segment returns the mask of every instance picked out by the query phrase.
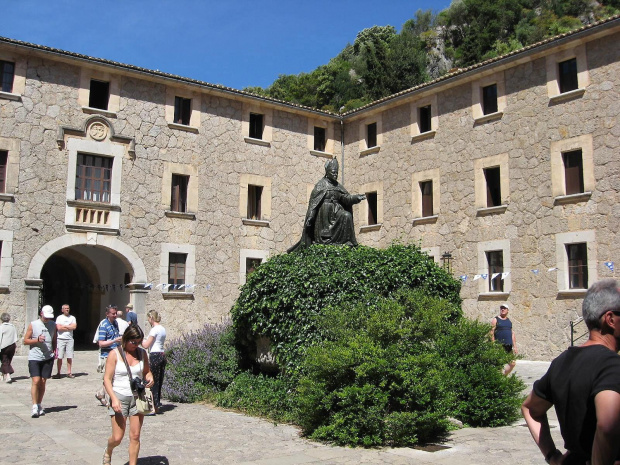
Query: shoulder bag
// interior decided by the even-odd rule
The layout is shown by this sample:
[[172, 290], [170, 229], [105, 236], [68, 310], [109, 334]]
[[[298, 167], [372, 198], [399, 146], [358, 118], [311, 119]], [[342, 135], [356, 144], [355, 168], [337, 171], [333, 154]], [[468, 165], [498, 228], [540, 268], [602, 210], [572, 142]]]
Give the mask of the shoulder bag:
[[[118, 348], [121, 355], [126, 366], [131, 388], [136, 402], [138, 413], [144, 415], [154, 413], [154, 404], [152, 394], [150, 388], [145, 388], [139, 392], [134, 391], [134, 382], [122, 345], [119, 345]], [[138, 360], [141, 360], [141, 353], [142, 349], [138, 348]]]

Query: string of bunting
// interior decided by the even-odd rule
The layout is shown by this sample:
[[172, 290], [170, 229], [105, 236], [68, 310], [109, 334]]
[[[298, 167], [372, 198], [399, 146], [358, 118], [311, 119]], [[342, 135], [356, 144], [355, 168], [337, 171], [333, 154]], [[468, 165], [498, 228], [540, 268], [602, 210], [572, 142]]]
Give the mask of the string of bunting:
[[[489, 276], [489, 273], [481, 273], [479, 274], [475, 274], [471, 280], [472, 281], [476, 281], [480, 279], [486, 280]], [[493, 273], [490, 279], [492, 280], [500, 276], [503, 281], [511, 272], [504, 272], [502, 273]], [[602, 264], [610, 271], [613, 272], [615, 271], [615, 266], [613, 261], [607, 261]], [[458, 277], [464, 283], [468, 281], [469, 277], [465, 274]], [[532, 269], [531, 271], [536, 277], [541, 273], [541, 269]], [[547, 273], [558, 271], [558, 267], [552, 267], [547, 269]]]

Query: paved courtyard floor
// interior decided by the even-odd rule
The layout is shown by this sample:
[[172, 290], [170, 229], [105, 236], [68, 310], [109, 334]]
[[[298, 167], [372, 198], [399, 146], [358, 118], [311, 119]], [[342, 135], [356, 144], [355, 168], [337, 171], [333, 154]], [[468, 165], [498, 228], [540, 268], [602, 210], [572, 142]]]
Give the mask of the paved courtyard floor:
[[[458, 465], [483, 464], [544, 464], [544, 460], [535, 446], [523, 421], [502, 428], [465, 428], [452, 433], [442, 449], [435, 452], [404, 448], [360, 449], [328, 446], [300, 438], [298, 429], [289, 425], [276, 425], [271, 422], [203, 405], [176, 404], [164, 401], [164, 414], [144, 418], [139, 465], [174, 464], [230, 464], [253, 465], [326, 464], [343, 465], [372, 464], [435, 464]], [[30, 417], [30, 385], [26, 356], [16, 356], [13, 361], [15, 382], [8, 384], [0, 382], [0, 464], [57, 465], [100, 464], [104, 447], [110, 431], [110, 421], [104, 409], [93, 395], [101, 383], [101, 375], [96, 372], [97, 352], [76, 352], [74, 363], [75, 378], [49, 379], [43, 405], [48, 414], [36, 419]], [[548, 362], [519, 361], [515, 372], [529, 385], [546, 371]], [[128, 436], [114, 452], [112, 465], [126, 464], [128, 460]], [[553, 415], [550, 422], [557, 446], [562, 446], [556, 419]]]

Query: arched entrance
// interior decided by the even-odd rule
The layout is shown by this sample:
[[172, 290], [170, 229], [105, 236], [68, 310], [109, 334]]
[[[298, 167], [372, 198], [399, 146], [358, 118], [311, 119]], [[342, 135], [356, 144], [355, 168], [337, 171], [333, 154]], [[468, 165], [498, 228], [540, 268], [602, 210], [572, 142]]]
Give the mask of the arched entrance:
[[106, 305], [116, 305], [121, 309], [131, 301], [138, 316], [138, 321], [142, 322], [144, 317], [145, 295], [144, 284], [146, 277], [144, 266], [133, 250], [117, 238], [90, 233], [71, 233], [47, 243], [33, 258], [26, 281], [28, 322], [36, 318], [41, 305], [48, 304], [53, 306], [56, 316], [60, 314], [60, 307], [67, 302], [70, 306], [72, 314], [76, 317], [78, 327], [74, 334], [77, 349], [97, 349], [92, 340], [99, 322], [104, 318]]

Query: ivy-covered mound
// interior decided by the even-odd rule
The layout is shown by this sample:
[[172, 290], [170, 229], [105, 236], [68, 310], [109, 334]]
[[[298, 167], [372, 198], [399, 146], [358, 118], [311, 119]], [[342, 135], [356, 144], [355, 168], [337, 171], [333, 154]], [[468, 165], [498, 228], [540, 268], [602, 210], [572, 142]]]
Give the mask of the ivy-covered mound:
[[220, 405], [239, 408], [280, 420], [291, 420], [300, 425], [307, 436], [340, 444], [371, 446], [387, 445], [406, 446], [439, 440], [449, 429], [448, 417], [454, 417], [472, 426], [499, 426], [517, 419], [523, 384], [515, 377], [504, 377], [500, 370], [510, 357], [499, 345], [491, 343], [488, 336], [490, 326], [465, 319], [460, 308], [459, 283], [413, 245], [395, 245], [383, 250], [361, 247], [313, 246], [301, 252], [273, 257], [251, 275], [232, 311], [237, 342], [246, 354], [256, 336], [268, 336], [282, 371], [276, 380], [260, 375], [241, 374], [217, 399]]

